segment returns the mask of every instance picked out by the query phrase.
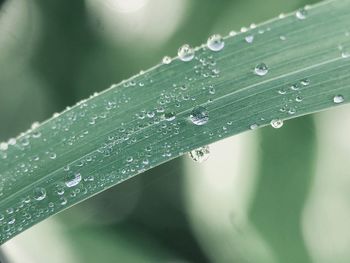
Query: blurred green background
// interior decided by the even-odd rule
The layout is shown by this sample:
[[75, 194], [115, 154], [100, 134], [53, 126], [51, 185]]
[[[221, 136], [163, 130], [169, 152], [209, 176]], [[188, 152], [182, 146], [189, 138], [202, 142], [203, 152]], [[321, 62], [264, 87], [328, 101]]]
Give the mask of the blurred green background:
[[[350, 218], [350, 178], [347, 165], [350, 149], [348, 119], [350, 107], [345, 107], [287, 122], [281, 130], [266, 128], [240, 135], [212, 145], [210, 159], [202, 164], [195, 163], [185, 156], [151, 170], [59, 214], [17, 236], [0, 248], [0, 261], [5, 263], [78, 262], [168, 263], [205, 262], [263, 263], [350, 262], [350, 230], [348, 222]], [[199, 45], [212, 33], [228, 34], [231, 30], [239, 31], [240, 27], [260, 22], [316, 1], [296, 0], [63, 0], [7, 0], [0, 3], [0, 141], [8, 139], [29, 128], [32, 122], [43, 120], [97, 91], [105, 90], [110, 84], [118, 82], [160, 62], [164, 55], [175, 56], [178, 47], [184, 43]]]

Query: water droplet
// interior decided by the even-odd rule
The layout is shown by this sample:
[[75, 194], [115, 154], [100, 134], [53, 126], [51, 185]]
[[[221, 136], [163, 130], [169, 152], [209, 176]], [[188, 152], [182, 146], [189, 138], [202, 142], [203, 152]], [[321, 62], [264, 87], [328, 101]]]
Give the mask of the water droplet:
[[191, 111], [190, 118], [193, 124], [198, 125], [203, 125], [207, 123], [209, 119], [209, 114], [206, 108], [202, 107], [203, 106], [199, 106], [197, 107], [196, 107]]
[[8, 149], [8, 144], [5, 142], [1, 142], [0, 145], [0, 150], [5, 151]]
[[175, 113], [171, 112], [167, 112], [169, 113], [165, 113], [164, 116], [165, 120], [167, 121], [171, 121], [175, 120], [176, 116]]
[[65, 179], [65, 185], [68, 187], [73, 187], [79, 184], [82, 178], [80, 173], [70, 173], [72, 174], [68, 174]]
[[178, 53], [179, 59], [185, 62], [191, 61], [194, 57], [195, 52], [193, 48], [192, 48], [187, 44], [186, 44], [179, 48]]
[[273, 128], [277, 129], [282, 127], [284, 123], [283, 124], [283, 120], [279, 119], [273, 119], [270, 123]]
[[349, 58], [350, 56], [350, 52], [346, 51], [343, 51], [341, 55], [343, 59], [344, 58]]
[[245, 41], [250, 44], [253, 43], [254, 39], [254, 36], [252, 35], [247, 36], [245, 37]]
[[344, 101], [344, 97], [341, 95], [337, 95], [333, 97], [333, 102], [337, 104], [343, 103]]
[[251, 126], [250, 124], [250, 129], [253, 130], [257, 129], [259, 127], [258, 124], [252, 124]]
[[296, 102], [302, 102], [303, 98], [301, 96], [297, 96], [295, 99]]
[[205, 161], [209, 158], [210, 152], [209, 146], [204, 146], [189, 152], [189, 154], [190, 158], [194, 161], [200, 163]]
[[170, 64], [172, 60], [171, 59], [169, 56], [164, 56], [162, 60], [162, 63], [165, 64]]
[[49, 154], [49, 158], [53, 160], [54, 158], [55, 160], [57, 156], [56, 153], [52, 152], [50, 153]]
[[219, 51], [223, 49], [224, 47], [224, 42], [221, 36], [222, 35], [217, 34], [213, 34], [215, 35], [210, 36], [207, 41], [207, 46], [210, 50], [215, 51]]
[[282, 89], [278, 90], [278, 92], [281, 96], [282, 95], [286, 94], [286, 90]]
[[280, 36], [280, 40], [285, 41], [286, 39], [286, 37], [284, 36]]
[[255, 74], [259, 76], [263, 76], [267, 74], [268, 72], [268, 67], [265, 63], [261, 63], [257, 65], [254, 70]]
[[65, 197], [61, 197], [60, 196], [59, 201], [61, 205], [66, 205], [67, 203], [67, 199]]
[[209, 93], [212, 95], [214, 95], [216, 91], [214, 87], [212, 86], [210, 86], [209, 89]]
[[307, 19], [306, 18], [308, 13], [306, 9], [303, 8], [299, 9], [296, 13], [296, 17], [301, 20]]
[[291, 108], [288, 110], [288, 114], [293, 115], [296, 113], [296, 109], [295, 108]]
[[299, 86], [296, 84], [294, 84], [290, 86], [290, 89], [295, 91], [299, 90]]
[[229, 32], [229, 35], [232, 36], [236, 36], [237, 34], [237, 32], [233, 30]]
[[300, 81], [301, 85], [306, 86], [308, 86], [310, 84], [310, 80], [308, 79], [304, 79]]
[[40, 187], [36, 188], [35, 188], [33, 192], [33, 198], [38, 201], [39, 201], [43, 200], [46, 196], [46, 190], [44, 188]]

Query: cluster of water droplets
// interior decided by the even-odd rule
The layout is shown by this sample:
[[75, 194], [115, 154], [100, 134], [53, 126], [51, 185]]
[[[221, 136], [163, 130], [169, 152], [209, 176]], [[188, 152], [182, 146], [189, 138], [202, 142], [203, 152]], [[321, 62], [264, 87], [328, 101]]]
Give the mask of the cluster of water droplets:
[[[93, 194], [109, 187], [170, 158], [187, 153], [195, 162], [202, 162], [209, 158], [209, 145], [194, 149], [181, 143], [190, 139], [185, 131], [192, 130], [194, 139], [223, 138], [232, 133], [237, 124], [235, 119], [227, 120], [217, 126], [221, 119], [216, 117], [213, 102], [222, 94], [217, 79], [221, 77], [220, 59], [225, 49], [230, 45], [229, 38], [223, 38], [217, 33], [208, 38], [206, 44], [197, 50], [186, 44], [178, 49], [178, 57], [173, 59], [167, 56], [162, 59], [163, 69], [171, 69], [175, 63], [186, 63], [189, 73], [185, 73], [173, 83], [155, 77], [158, 71], [145, 72], [141, 71], [139, 75], [118, 85], [114, 83], [102, 97], [96, 92], [87, 100], [83, 100], [73, 107], [69, 107], [60, 114], [55, 113], [50, 121], [41, 126], [34, 122], [31, 129], [17, 138], [0, 143], [0, 160], [16, 160], [15, 164], [0, 177], [0, 196], [9, 197], [14, 188], [26, 189], [15, 195], [16, 203], [0, 212], [0, 241], [6, 240], [17, 232], [50, 215]], [[244, 123], [252, 130], [268, 123], [274, 128], [282, 128], [284, 118], [297, 113], [299, 105], [304, 101], [303, 90], [311, 88], [311, 80], [304, 78], [280, 87], [276, 95], [280, 100], [281, 107], [275, 116], [264, 118], [260, 116], [254, 123]], [[249, 47], [254, 46], [259, 40], [259, 34], [270, 31], [269, 27], [253, 30], [257, 26], [243, 27], [239, 33], [231, 30], [230, 37], [242, 36], [239, 40]], [[268, 79], [270, 68], [273, 74], [272, 61], [253, 61], [248, 73], [254, 78]], [[34, 178], [38, 183], [32, 187], [27, 187], [28, 178], [47, 173], [48, 168], [51, 175], [44, 179]], [[334, 94], [333, 103], [340, 104], [346, 99], [340, 94]], [[307, 16], [306, 8], [305, 11], [299, 10], [296, 14], [297, 19], [304, 20]], [[139, 148], [137, 152], [133, 151], [132, 145]], [[279, 36], [282, 41], [286, 40], [286, 36]], [[70, 153], [74, 158], [67, 159]]]

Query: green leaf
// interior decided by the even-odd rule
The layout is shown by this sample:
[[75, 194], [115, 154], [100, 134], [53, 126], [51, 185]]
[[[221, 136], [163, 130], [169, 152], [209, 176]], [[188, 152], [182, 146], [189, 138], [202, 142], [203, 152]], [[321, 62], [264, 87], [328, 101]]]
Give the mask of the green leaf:
[[[196, 148], [250, 129], [251, 125], [266, 126], [274, 119], [289, 119], [338, 105], [333, 100], [335, 96], [342, 95], [344, 103], [349, 101], [350, 95], [349, 59], [350, 45], [349, 29], [350, 25], [350, 1], [326, 1], [305, 11], [305, 19], [300, 19], [294, 14], [273, 20], [233, 37], [225, 37], [225, 47], [217, 53], [204, 47], [197, 48], [194, 60], [184, 62], [176, 58], [169, 64], [159, 65], [103, 92], [95, 95], [21, 135], [16, 139], [0, 145], [0, 205], [1, 243], [38, 222], [76, 203], [142, 172]], [[209, 121], [203, 125], [194, 125], [189, 118], [192, 110], [200, 105], [209, 113]], [[268, 73], [262, 77], [254, 74], [254, 68], [263, 63], [268, 66]], [[248, 36], [255, 36], [251, 44], [246, 41]]]

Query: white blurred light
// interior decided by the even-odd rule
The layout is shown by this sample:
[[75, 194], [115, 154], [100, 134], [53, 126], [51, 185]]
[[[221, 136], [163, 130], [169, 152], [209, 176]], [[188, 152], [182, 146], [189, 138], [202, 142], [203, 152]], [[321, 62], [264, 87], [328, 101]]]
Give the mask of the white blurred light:
[[307, 245], [314, 261], [319, 263], [338, 262], [349, 262], [350, 256], [350, 230], [349, 226], [350, 212], [349, 200], [350, 196], [350, 180], [349, 167], [348, 163], [350, 154], [350, 142], [348, 138], [350, 127], [349, 115], [350, 109], [348, 105], [343, 107], [322, 113], [317, 115], [318, 147], [318, 152], [317, 165], [313, 188], [303, 214], [303, 231]]
[[130, 13], [135, 12], [142, 8], [147, 4], [148, 0], [103, 0], [104, 4], [112, 10], [116, 12], [126, 13]]
[[29, 263], [62, 263], [60, 262], [71, 263], [80, 262], [75, 254], [74, 245], [69, 239], [67, 239], [64, 232], [66, 228], [53, 218], [49, 218], [25, 231], [2, 245], [2, 248], [6, 258], [12, 263], [20, 263], [24, 262]]
[[[253, 146], [257, 144], [253, 133], [244, 133], [210, 145], [211, 152], [209, 158], [206, 162], [199, 164], [194, 162], [188, 158], [186, 162], [186, 172], [184, 180], [186, 208], [189, 215], [189, 220], [199, 243], [206, 252], [213, 262], [232, 262], [232, 258], [239, 262], [254, 262], [258, 258], [263, 262], [275, 262], [274, 256], [268, 244], [249, 221], [248, 215], [251, 199], [253, 195], [257, 178], [255, 170], [256, 168], [256, 156], [257, 151]], [[250, 251], [248, 256], [245, 251]]]
[[133, 44], [135, 45], [139, 44], [146, 45], [150, 48], [155, 48], [161, 45], [173, 34], [186, 12], [189, 0], [86, 0], [87, 8], [90, 18], [92, 26], [97, 30], [95, 31], [108, 41], [114, 42], [127, 45]]

